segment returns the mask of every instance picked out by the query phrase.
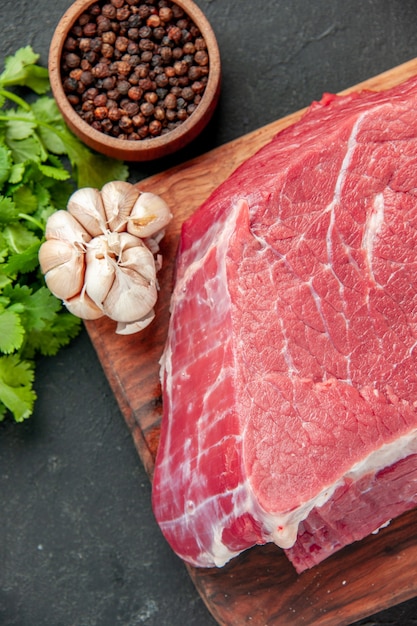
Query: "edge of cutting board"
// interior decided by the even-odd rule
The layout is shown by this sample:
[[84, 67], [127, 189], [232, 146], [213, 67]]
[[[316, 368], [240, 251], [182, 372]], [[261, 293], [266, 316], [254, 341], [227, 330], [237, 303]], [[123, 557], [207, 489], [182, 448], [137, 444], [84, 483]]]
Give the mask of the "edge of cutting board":
[[[186, 566], [192, 580], [214, 618], [223, 626], [239, 626], [247, 622], [255, 626], [308, 624], [312, 626], [344, 626], [417, 595], [417, 509], [404, 514], [380, 532], [346, 548], [312, 569], [298, 576], [280, 549], [271, 544], [246, 551], [221, 569], [198, 569]], [[160, 247], [165, 262], [158, 276], [161, 288], [154, 322], [140, 334], [126, 337], [114, 334], [115, 324], [107, 319], [84, 323], [132, 436], [139, 455], [151, 480], [158, 443], [162, 404], [159, 380], [159, 361], [166, 337], [176, 249], [182, 223], [235, 169], [281, 130], [298, 120], [305, 113], [303, 109], [256, 130], [186, 163], [137, 183], [140, 189], [152, 191], [164, 197], [173, 210], [174, 218]], [[417, 73], [417, 58], [346, 89], [342, 94], [363, 89], [382, 90], [398, 84]]]

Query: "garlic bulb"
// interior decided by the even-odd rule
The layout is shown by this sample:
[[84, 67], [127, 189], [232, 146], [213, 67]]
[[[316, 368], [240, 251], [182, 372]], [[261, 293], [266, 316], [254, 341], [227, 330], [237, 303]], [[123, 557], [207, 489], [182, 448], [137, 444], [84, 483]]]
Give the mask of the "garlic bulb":
[[126, 182], [114, 181], [105, 185], [100, 191], [92, 188], [82, 188], [73, 193], [68, 202], [67, 211], [58, 211], [49, 218], [45, 233], [46, 240], [40, 248], [39, 261], [47, 286], [56, 297], [60, 298], [71, 313], [86, 320], [98, 319], [104, 315], [117, 322], [116, 332], [120, 334], [130, 334], [140, 331], [151, 323], [155, 315], [154, 307], [157, 300], [158, 285], [156, 275], [162, 265], [162, 258], [159, 252], [159, 243], [172, 216], [168, 206], [162, 198], [149, 192], [142, 193], [136, 186]]

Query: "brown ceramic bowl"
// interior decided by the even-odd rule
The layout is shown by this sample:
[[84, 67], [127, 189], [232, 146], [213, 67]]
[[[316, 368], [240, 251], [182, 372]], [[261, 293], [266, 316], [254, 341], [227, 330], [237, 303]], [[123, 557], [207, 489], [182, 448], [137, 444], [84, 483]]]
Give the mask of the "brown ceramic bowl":
[[97, 4], [99, 0], [76, 0], [64, 14], [57, 26], [50, 45], [48, 67], [52, 92], [59, 108], [69, 128], [90, 148], [113, 158], [129, 161], [146, 161], [159, 158], [171, 154], [180, 149], [197, 137], [210, 120], [218, 101], [221, 81], [221, 67], [219, 50], [215, 36], [211, 27], [205, 16], [196, 4], [190, 0], [171, 0], [171, 5], [175, 4], [181, 7], [199, 29], [206, 42], [209, 59], [208, 81], [201, 100], [192, 114], [178, 126], [165, 134], [150, 138], [131, 140], [113, 137], [91, 127], [75, 110], [69, 102], [63, 88], [61, 74], [61, 59], [65, 40], [78, 18], [93, 4]]

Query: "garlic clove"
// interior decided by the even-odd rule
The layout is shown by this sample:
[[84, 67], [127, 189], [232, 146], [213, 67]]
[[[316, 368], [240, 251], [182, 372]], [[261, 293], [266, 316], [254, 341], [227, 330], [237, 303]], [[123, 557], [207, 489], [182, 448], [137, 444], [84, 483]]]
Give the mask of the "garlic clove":
[[127, 231], [132, 234], [142, 238], [150, 237], [156, 233], [163, 230], [168, 224], [173, 217], [168, 206], [164, 200], [159, 196], [150, 192], [142, 192], [131, 210], [127, 226]]
[[137, 273], [145, 279], [148, 283], [155, 282], [156, 284], [156, 267], [154, 257], [148, 248], [138, 239], [138, 244], [134, 247], [124, 249], [121, 255], [119, 265], [122, 268], [129, 269]]
[[103, 302], [103, 310], [107, 316], [116, 321], [121, 322], [133, 322], [147, 315], [155, 305], [157, 298], [157, 290], [155, 281], [148, 282], [143, 276], [129, 268], [125, 268], [117, 267], [114, 282]]
[[126, 323], [118, 322], [116, 329], [116, 333], [122, 335], [128, 335], [133, 334], [139, 332], [148, 326], [152, 322], [155, 317], [155, 312], [153, 308], [149, 313], [139, 320], [130, 323]]
[[128, 218], [140, 192], [137, 187], [130, 183], [122, 181], [113, 181], [104, 185], [101, 190], [101, 195], [107, 220], [109, 230], [114, 231], [125, 231]]
[[73, 245], [67, 241], [55, 239], [45, 240], [40, 247], [38, 257], [41, 270], [43, 274], [45, 274], [52, 269], [63, 264], [68, 262], [72, 258], [74, 254], [80, 254]]
[[102, 304], [113, 284], [115, 277], [117, 266], [117, 259], [115, 255], [109, 254], [106, 236], [101, 236], [93, 239], [86, 251], [86, 267], [84, 284], [86, 292], [96, 305], [102, 308]]
[[91, 240], [91, 236], [77, 220], [66, 210], [59, 210], [55, 212], [48, 218], [45, 230], [45, 236], [47, 240], [51, 239], [62, 240], [75, 244], [77, 244], [82, 247]]
[[69, 298], [77, 294], [81, 289], [83, 284], [85, 269], [84, 254], [78, 250], [76, 246], [64, 240], [59, 240], [51, 239], [45, 241], [40, 248], [38, 257], [41, 270], [44, 275], [46, 284], [52, 293], [57, 297], [61, 299]]
[[107, 229], [106, 215], [101, 194], [97, 189], [91, 188], [80, 188], [73, 193], [69, 199], [67, 206], [67, 210], [84, 228], [92, 237], [98, 236], [105, 233]]
[[86, 293], [84, 288], [81, 293], [74, 297], [68, 300], [64, 300], [64, 304], [70, 313], [84, 320], [95, 320], [104, 316], [103, 312], [91, 299]]
[[80, 293], [84, 283], [84, 260], [80, 257], [73, 256], [68, 262], [50, 269], [45, 275], [45, 281], [49, 290], [57, 298], [61, 300], [68, 300]]

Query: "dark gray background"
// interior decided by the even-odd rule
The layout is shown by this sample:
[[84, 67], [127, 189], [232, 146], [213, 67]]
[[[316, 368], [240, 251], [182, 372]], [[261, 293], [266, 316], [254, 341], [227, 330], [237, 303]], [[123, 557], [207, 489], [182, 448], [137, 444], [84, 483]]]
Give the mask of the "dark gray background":
[[[38, 397], [34, 416], [21, 426], [7, 422], [0, 425], [0, 626], [214, 626], [214, 622], [194, 588], [181, 562], [171, 553], [153, 518], [150, 503], [150, 486], [120, 412], [85, 332], [56, 357], [39, 361], [36, 382]], [[133, 182], [226, 142], [309, 104], [324, 92], [341, 90], [417, 56], [417, 8], [415, 0], [196, 0], [210, 20], [218, 37], [223, 63], [223, 87], [220, 105], [210, 126], [193, 145], [171, 158], [152, 164], [131, 166]], [[70, 4], [69, 0], [0, 0], [1, 58], [30, 43], [45, 64], [54, 27]], [[410, 626], [417, 623], [417, 599], [359, 623]]]

